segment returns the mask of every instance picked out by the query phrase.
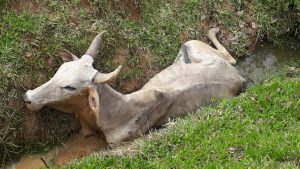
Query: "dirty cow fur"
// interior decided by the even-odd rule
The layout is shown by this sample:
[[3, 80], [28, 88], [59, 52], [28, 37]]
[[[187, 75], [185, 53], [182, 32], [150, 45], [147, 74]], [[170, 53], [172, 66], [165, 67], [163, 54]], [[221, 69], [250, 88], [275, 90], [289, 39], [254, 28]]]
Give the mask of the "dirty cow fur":
[[103, 38], [104, 32], [96, 36], [89, 48], [83, 57], [79, 58], [67, 51], [61, 56], [65, 62], [50, 80], [36, 89], [27, 91], [24, 98], [28, 108], [33, 111], [36, 111], [47, 105], [63, 112], [74, 113], [79, 120], [81, 125], [83, 135], [87, 136], [92, 134], [96, 131], [102, 132], [105, 136], [107, 143], [112, 144], [117, 144], [125, 140], [133, 139], [153, 127], [159, 126], [167, 122], [168, 119], [186, 115], [188, 111], [192, 110], [196, 107], [211, 103], [213, 99], [234, 97], [240, 92], [245, 83], [245, 79], [241, 77], [233, 66], [237, 62], [218, 41], [215, 34], [220, 30], [217, 28], [213, 28], [208, 32], [208, 36], [212, 41], [217, 49], [215, 49], [200, 41], [195, 40], [189, 41], [183, 44], [174, 63], [155, 76], [139, 90], [133, 93], [125, 95], [118, 92], [111, 88], [107, 83], [118, 76], [121, 70], [121, 66], [114, 71], [107, 74], [101, 73], [94, 69], [92, 65], [94, 58], [97, 54]]

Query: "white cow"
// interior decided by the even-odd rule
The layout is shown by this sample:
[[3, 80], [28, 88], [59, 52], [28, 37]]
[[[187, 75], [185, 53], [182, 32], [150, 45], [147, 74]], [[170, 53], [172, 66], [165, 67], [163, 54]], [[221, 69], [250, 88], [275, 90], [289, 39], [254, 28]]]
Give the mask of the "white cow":
[[245, 79], [239, 75], [237, 71], [231, 64], [236, 64], [235, 60], [219, 42], [216, 38], [216, 33], [220, 30], [217, 28], [213, 28], [208, 32], [208, 36], [217, 48], [217, 50], [202, 42], [195, 40], [189, 41], [183, 44], [174, 63], [156, 75], [138, 91], [125, 95], [118, 92], [111, 88], [107, 83], [117, 77], [121, 69], [121, 66], [114, 71], [107, 74], [101, 73], [94, 69], [92, 65], [103, 39], [104, 31], [95, 37], [88, 50], [80, 59], [74, 55], [68, 52], [62, 57], [65, 62], [60, 67], [54, 76], [47, 82], [36, 89], [27, 91], [24, 97], [25, 102], [31, 111], [36, 111], [47, 105], [63, 112], [74, 113], [79, 120], [81, 125], [83, 135], [87, 136], [92, 134], [96, 131], [103, 133], [108, 144], [116, 144], [136, 137], [153, 127], [163, 125], [170, 118], [186, 115], [188, 111], [192, 110], [196, 107], [211, 103], [213, 99], [232, 97], [240, 93], [245, 86]]

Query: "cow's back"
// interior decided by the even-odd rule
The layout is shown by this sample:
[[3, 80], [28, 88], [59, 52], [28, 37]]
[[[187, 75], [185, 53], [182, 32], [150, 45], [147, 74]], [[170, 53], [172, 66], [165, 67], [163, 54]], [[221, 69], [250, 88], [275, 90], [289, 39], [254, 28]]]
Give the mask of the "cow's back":
[[239, 86], [245, 81], [237, 72], [235, 68], [225, 61], [221, 61], [217, 63], [209, 63], [203, 64], [199, 63], [195, 64], [176, 64], [172, 65], [161, 72], [152, 78], [142, 89], [155, 89], [160, 91], [167, 95], [167, 98], [171, 100], [171, 104], [169, 108], [170, 113], [168, 117], [176, 117], [184, 115], [189, 111], [195, 109], [196, 106], [200, 106], [208, 104], [214, 99], [229, 97], [235, 96], [239, 90]]

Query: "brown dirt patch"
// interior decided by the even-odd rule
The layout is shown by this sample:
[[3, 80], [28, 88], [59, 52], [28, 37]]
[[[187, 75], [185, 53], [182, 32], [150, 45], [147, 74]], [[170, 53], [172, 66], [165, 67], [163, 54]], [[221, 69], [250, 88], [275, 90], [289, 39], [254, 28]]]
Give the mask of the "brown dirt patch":
[[182, 44], [188, 41], [189, 40], [189, 36], [188, 32], [181, 32], [180, 37], [180, 43]]
[[76, 11], [71, 11], [67, 21], [68, 22], [68, 26], [71, 28], [75, 28], [79, 26], [79, 22], [77, 16], [78, 12]]
[[121, 0], [123, 1], [108, 0], [108, 3], [111, 10], [116, 13], [120, 13], [123, 14], [131, 19], [137, 20], [142, 19], [140, 6], [139, 6], [137, 2], [132, 0]]
[[[122, 91], [120, 92], [129, 93], [139, 90], [143, 85], [149, 81], [153, 76], [159, 72], [159, 69], [153, 64], [154, 60], [154, 56], [149, 52], [139, 52], [139, 65], [134, 66], [138, 66], [141, 71], [142, 75], [139, 79], [131, 78], [120, 79], [119, 81], [118, 88]], [[122, 64], [126, 63], [126, 58], [129, 56], [128, 50], [119, 50], [119, 51], [115, 58], [113, 62], [116, 66]], [[136, 71], [137, 67], [129, 67], [129, 66], [125, 64], [124, 68], [123, 69], [123, 73], [127, 73], [129, 72]]]
[[156, 57], [149, 52], [143, 51], [138, 51], [138, 65], [128, 65], [127, 59], [129, 56], [129, 50], [124, 48], [117, 50], [116, 54], [113, 58], [113, 63], [115, 67], [121, 65], [123, 65], [123, 69], [121, 75], [120, 77], [124, 74], [138, 73], [135, 71], [139, 70], [142, 71], [142, 76], [138, 79], [132, 77], [119, 78], [116, 85], [112, 84], [112, 87], [116, 88], [116, 90], [118, 90], [123, 93], [130, 93], [138, 90], [150, 79], [156, 74], [159, 72], [159, 69], [155, 66], [154, 61], [154, 57]]
[[129, 50], [127, 49], [121, 49], [117, 50], [116, 54], [113, 60], [114, 65], [118, 66], [119, 65], [124, 65], [128, 56], [129, 56]]
[[78, 29], [76, 28], [80, 25], [80, 21], [81, 22], [79, 18], [80, 18], [80, 10], [84, 10], [88, 15], [93, 15], [93, 14], [95, 11], [95, 6], [88, 0], [80, 0], [78, 4], [77, 5], [70, 8], [70, 11], [68, 19], [67, 18], [68, 27]]
[[23, 125], [22, 123], [23, 127], [22, 128], [23, 130], [21, 134], [22, 134], [22, 139], [29, 140], [35, 140], [39, 139], [40, 135], [38, 133], [39, 129], [37, 121], [37, 117], [35, 113], [32, 113], [26, 112], [23, 118], [22, 117]]
[[141, 56], [139, 60], [141, 64], [141, 66], [143, 70], [145, 73], [143, 77], [147, 80], [146, 81], [150, 80], [155, 74], [159, 73], [159, 69], [154, 65], [156, 64], [153, 64], [154, 60], [154, 55], [153, 55], [149, 52], [145, 53], [141, 53]]
[[257, 23], [255, 23], [256, 20], [254, 12], [254, 5], [252, 3], [254, 2], [249, 2], [249, 6], [248, 4], [246, 11], [247, 15], [246, 14], [246, 19], [245, 19], [248, 24], [247, 28], [246, 26], [248, 37], [248, 42], [249, 48], [251, 51], [255, 51], [256, 45], [260, 43], [257, 38], [258, 31], [259, 27], [258, 27]]
[[13, 1], [8, 1], [8, 4], [7, 5], [9, 10], [14, 10], [12, 11], [20, 12], [26, 10], [26, 11], [35, 12], [39, 10], [40, 8], [40, 7], [36, 1], [28, 0], [11, 0]]
[[80, 0], [79, 5], [85, 8], [90, 8], [91, 9], [92, 8], [92, 4], [91, 3], [89, 0]]
[[130, 93], [134, 91], [136, 91], [142, 86], [141, 81], [132, 79], [124, 79], [126, 80], [121, 80], [120, 83], [120, 87], [122, 92], [125, 93]]

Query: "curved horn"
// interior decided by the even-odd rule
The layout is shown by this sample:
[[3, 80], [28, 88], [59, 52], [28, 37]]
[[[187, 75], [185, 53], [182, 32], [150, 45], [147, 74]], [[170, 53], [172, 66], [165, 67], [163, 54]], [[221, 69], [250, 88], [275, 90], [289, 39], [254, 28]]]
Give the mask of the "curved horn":
[[120, 72], [122, 68], [122, 66], [119, 66], [117, 69], [110, 73], [104, 74], [106, 73], [103, 73], [97, 72], [93, 79], [93, 82], [97, 83], [101, 83], [102, 84], [107, 83], [115, 79], [116, 79]]
[[103, 37], [106, 31], [104, 31], [102, 32], [96, 36], [90, 45], [85, 54], [86, 55], [93, 56], [91, 57], [95, 58], [100, 49], [101, 45], [103, 41]]

